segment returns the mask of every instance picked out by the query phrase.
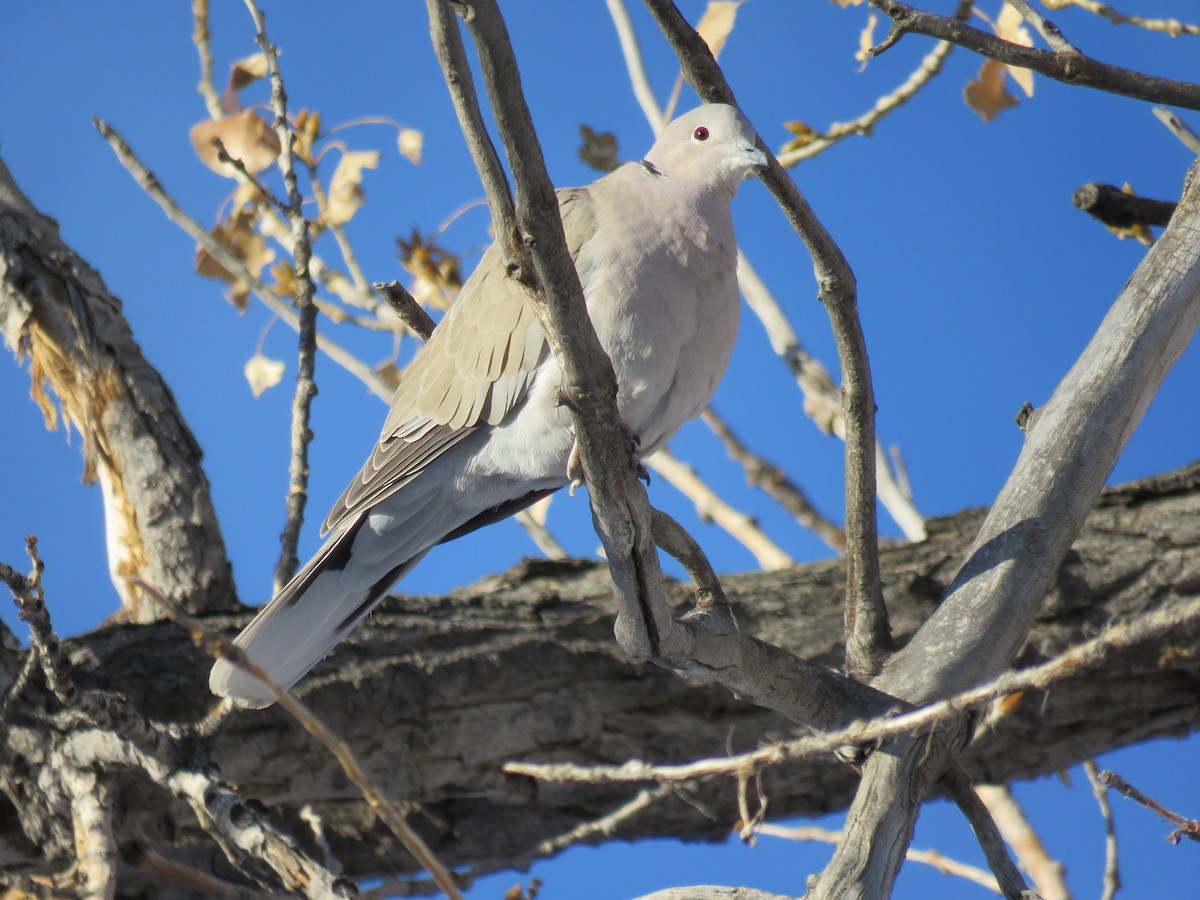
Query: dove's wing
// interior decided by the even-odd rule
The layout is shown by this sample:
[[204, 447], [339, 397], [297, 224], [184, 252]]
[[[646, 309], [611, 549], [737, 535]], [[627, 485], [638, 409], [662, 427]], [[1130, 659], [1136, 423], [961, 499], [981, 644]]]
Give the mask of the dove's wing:
[[[481, 426], [499, 424], [523, 399], [535, 369], [548, 351], [544, 333], [520, 286], [506, 276], [501, 251], [492, 244], [444, 318], [408, 368], [394, 396], [380, 438], [364, 466], [332, 508], [322, 527], [322, 536], [412, 481], [427, 465]], [[586, 187], [558, 191], [560, 209], [570, 254], [574, 260], [596, 229], [591, 200]]]

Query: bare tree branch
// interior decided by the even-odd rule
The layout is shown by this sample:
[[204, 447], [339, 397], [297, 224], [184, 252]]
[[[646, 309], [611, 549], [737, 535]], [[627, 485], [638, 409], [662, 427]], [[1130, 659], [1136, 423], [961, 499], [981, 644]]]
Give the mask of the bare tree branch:
[[1121, 886], [1118, 847], [1113, 814], [1107, 795], [1107, 788], [1101, 780], [1099, 770], [1094, 760], [1083, 760], [1083, 767], [1097, 802], [1105, 827], [1105, 854], [1103, 888], [1101, 900], [1113, 900]]
[[1200, 110], [1200, 85], [1153, 76], [1101, 62], [1076, 52], [1068, 51], [1052, 52], [1016, 44], [950, 18], [922, 11], [895, 0], [871, 0], [871, 4], [892, 19], [892, 28], [887, 38], [871, 52], [877, 55], [891, 47], [905, 34], [914, 33], [949, 41], [1004, 64], [1029, 69], [1052, 79], [1080, 87], [1088, 87], [1137, 99]]
[[1093, 0], [1043, 0], [1044, 4], [1051, 9], [1063, 9], [1069, 7], [1077, 7], [1102, 17], [1116, 25], [1131, 25], [1154, 31], [1160, 31], [1172, 37], [1188, 35], [1200, 35], [1200, 26], [1183, 23], [1174, 19], [1154, 19], [1133, 15], [1125, 15], [1106, 4]]
[[289, 581], [299, 565], [297, 550], [307, 500], [308, 468], [308, 446], [312, 438], [310, 419], [312, 401], [317, 392], [314, 374], [316, 347], [316, 307], [314, 303], [315, 286], [309, 270], [311, 246], [293, 159], [294, 135], [287, 117], [287, 100], [276, 49], [267, 36], [264, 16], [254, 0], [244, 0], [256, 26], [256, 42], [266, 58], [271, 86], [271, 101], [275, 116], [273, 125], [280, 143], [278, 163], [284, 180], [287, 200], [287, 215], [291, 227], [296, 291], [294, 299], [299, 326], [298, 369], [292, 406], [291, 449], [285, 523], [281, 536], [281, 552], [275, 568], [274, 588], [277, 592]]
[[1116, 186], [1092, 182], [1082, 186], [1075, 191], [1072, 200], [1074, 206], [1112, 228], [1129, 228], [1140, 225], [1166, 227], [1177, 205], [1173, 202], [1138, 197], [1124, 191]]

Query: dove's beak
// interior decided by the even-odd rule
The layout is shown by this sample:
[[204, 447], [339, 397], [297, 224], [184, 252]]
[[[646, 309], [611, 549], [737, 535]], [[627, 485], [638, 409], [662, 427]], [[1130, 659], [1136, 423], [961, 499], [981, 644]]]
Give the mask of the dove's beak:
[[749, 170], [748, 174], [757, 174], [763, 169], [767, 167], [769, 160], [765, 153], [756, 147], [746, 147], [741, 149]]

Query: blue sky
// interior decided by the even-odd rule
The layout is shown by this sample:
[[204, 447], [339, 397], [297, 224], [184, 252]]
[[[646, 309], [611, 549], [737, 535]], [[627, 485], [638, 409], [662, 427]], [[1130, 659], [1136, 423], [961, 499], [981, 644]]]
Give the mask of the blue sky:
[[[1016, 458], [1022, 438], [1012, 419], [1024, 401], [1043, 402], [1076, 357], [1145, 250], [1132, 241], [1118, 241], [1070, 205], [1071, 192], [1085, 181], [1130, 182], [1140, 195], [1175, 198], [1191, 155], [1156, 122], [1146, 104], [1037, 79], [1035, 96], [985, 126], [960, 98], [980, 60], [958, 50], [940, 78], [868, 138], [851, 138], [793, 174], [854, 268], [879, 405], [878, 433], [904, 452], [917, 503], [930, 516], [990, 503]], [[232, 185], [197, 162], [186, 134], [204, 116], [188, 4], [85, 5], [50, 2], [8, 6], [0, 78], [10, 98], [0, 119], [0, 154], [23, 189], [122, 300], [138, 341], [169, 383], [201, 445], [243, 600], [267, 599], [284, 513], [290, 392], [282, 386], [254, 400], [241, 373], [270, 317], [259, 305], [240, 315], [222, 298], [220, 285], [192, 274], [193, 245], [132, 182], [90, 124], [96, 114], [120, 130], [183, 207], [211, 226]], [[327, 124], [383, 114], [425, 132], [424, 161], [416, 168], [396, 154], [394, 129], [364, 125], [339, 134], [351, 149], [385, 151], [380, 167], [365, 176], [366, 204], [347, 229], [370, 279], [401, 278], [393, 241], [415, 226], [429, 232], [460, 206], [482, 196], [428, 41], [423, 5], [352, 1], [335, 5], [307, 1], [266, 4], [270, 34], [280, 48], [292, 108], [318, 109]], [[853, 54], [867, 13], [820, 3], [750, 0], [721, 60], [742, 106], [770, 145], [789, 139], [781, 122], [800, 119], [818, 128], [857, 116], [906, 77], [931, 44], [911, 36], [859, 73]], [[100, 494], [82, 485], [78, 438], [46, 431], [11, 356], [0, 382], [4, 434], [0, 454], [0, 560], [20, 565], [24, 534], [40, 535], [50, 610], [64, 635], [92, 628], [116, 608], [104, 565]], [[653, 138], [633, 98], [603, 2], [505, 4], [529, 102], [557, 185], [582, 184], [596, 177], [576, 157], [579, 124], [617, 133], [623, 158], [640, 157]], [[765, 839], [755, 848], [647, 844], [575, 851], [535, 868], [545, 899], [630, 896], [668, 885], [710, 880], [800, 894], [805, 874], [821, 869], [829, 850]], [[831, 517], [841, 510], [841, 445], [804, 418], [800, 393], [747, 310], [734, 360], [714, 404], [749, 444], [786, 467]], [[739, 238], [811, 353], [836, 370], [836, 356], [805, 252], [760, 184], [748, 182], [734, 205]], [[301, 554], [317, 547], [316, 524], [365, 456], [382, 420], [383, 406], [355, 380], [321, 357], [313, 428], [311, 500]], [[1099, 891], [1102, 835], [1087, 782], [1076, 769], [1069, 788], [1052, 779], [1017, 787], [1052, 851], [1065, 859], [1077, 897]], [[1200, 441], [1194, 404], [1200, 361], [1193, 349], [1178, 364], [1116, 468], [1114, 482], [1155, 474], [1194, 460]], [[751, 514], [798, 561], [825, 558], [825, 547], [752, 490], [703, 425], [692, 425], [671, 446], [735, 505]], [[1196, 39], [1168, 39], [1065, 10], [1055, 18], [1077, 45], [1109, 61], [1177, 78], [1195, 78]], [[1162, 824], [1116, 798], [1128, 896], [1153, 896], [1200, 875], [1194, 848], [1166, 846]], [[403, 585], [407, 593], [439, 592], [510, 565], [536, 548], [509, 522], [435, 552]], [[1103, 762], [1183, 813], [1198, 815], [1200, 789], [1174, 777], [1196, 753], [1195, 741], [1129, 749]], [[700, 523], [684, 499], [657, 481], [650, 497], [690, 525], [722, 572], [753, 569], [754, 558], [718, 528]], [[256, 50], [242, 3], [211, 4], [218, 82], [232, 61]], [[956, 811], [934, 803], [922, 817], [915, 844], [978, 860]], [[555, 499], [549, 525], [572, 553], [590, 555], [596, 549], [583, 496]], [[630, 4], [652, 83], [665, 98], [678, 71], [645, 12]], [[981, 889], [907, 866], [896, 896], [986, 896]], [[477, 209], [458, 219], [443, 238], [451, 249], [477, 252], [486, 242], [487, 213]], [[343, 326], [331, 333], [372, 363], [390, 355], [389, 339]], [[294, 338], [279, 324], [266, 337], [266, 354], [293, 362]], [[1145, 14], [1195, 16], [1189, 0], [1157, 0]], [[503, 874], [474, 891], [491, 897], [515, 878]], [[704, 4], [680, 4], [694, 22]]]

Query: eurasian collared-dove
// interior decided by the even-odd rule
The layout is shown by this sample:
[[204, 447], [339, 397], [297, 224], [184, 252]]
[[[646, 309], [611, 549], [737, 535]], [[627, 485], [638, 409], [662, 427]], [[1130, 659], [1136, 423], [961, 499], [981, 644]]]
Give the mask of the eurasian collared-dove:
[[[411, 364], [395, 394], [379, 440], [365, 465], [327, 516], [321, 533], [329, 537], [311, 561], [265, 606], [235, 642], [278, 683], [289, 688], [344, 638], [434, 546], [510, 515], [567, 484], [574, 438], [569, 413], [555, 401], [561, 375], [540, 325], [520, 286], [506, 277], [499, 248], [489, 247], [452, 307]], [[640, 454], [648, 456], [708, 404], [727, 365], [736, 336], [740, 308], [730, 202], [747, 172], [766, 163], [749, 122], [732, 106], [704, 105], [668, 124], [642, 162], [625, 164], [588, 187], [558, 191], [560, 213], [594, 328], [613, 365], [619, 385], [618, 405], [624, 423], [637, 436]], [[252, 708], [270, 705], [274, 697], [256, 679], [221, 659], [211, 672], [211, 690]]]

